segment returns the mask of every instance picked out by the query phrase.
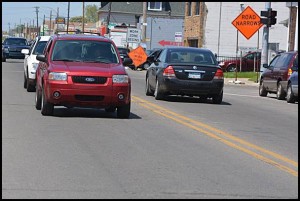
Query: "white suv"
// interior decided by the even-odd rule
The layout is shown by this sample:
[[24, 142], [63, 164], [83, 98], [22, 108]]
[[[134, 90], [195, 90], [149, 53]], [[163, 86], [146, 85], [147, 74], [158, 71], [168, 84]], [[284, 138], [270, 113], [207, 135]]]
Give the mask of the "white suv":
[[36, 37], [35, 41], [29, 50], [27, 49], [22, 49], [21, 53], [25, 54], [24, 65], [24, 88], [27, 89], [28, 92], [32, 92], [35, 91], [36, 77], [36, 70], [39, 62], [40, 61], [36, 60], [36, 55], [39, 54], [43, 54], [44, 49], [46, 45], [46, 44], [50, 38], [50, 36], [39, 36], [37, 37]]

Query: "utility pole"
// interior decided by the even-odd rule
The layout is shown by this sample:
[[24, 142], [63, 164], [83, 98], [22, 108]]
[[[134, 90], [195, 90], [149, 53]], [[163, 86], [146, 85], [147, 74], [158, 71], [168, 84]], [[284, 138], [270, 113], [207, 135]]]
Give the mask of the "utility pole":
[[8, 23], [9, 28], [8, 33], [9, 37], [10, 35], [10, 23]]
[[37, 36], [39, 36], [38, 22], [38, 15], [39, 9], [38, 11], [39, 7], [35, 6], [37, 7], [33, 7], [36, 9], [37, 23]]
[[107, 22], [106, 34], [109, 34], [109, 26], [110, 20], [111, 10], [111, 6], [112, 2], [110, 2], [109, 5], [109, 9], [108, 13]]
[[67, 33], [68, 35], [69, 25], [69, 20], [70, 6], [70, 2], [68, 2], [68, 14], [67, 21], [68, 19], [67, 24]]
[[[261, 74], [263, 71], [264, 70], [263, 67], [264, 64], [268, 64], [268, 57], [269, 41], [269, 27], [268, 25], [264, 25], [263, 30], [262, 47], [261, 58], [260, 75], [261, 77]], [[269, 9], [271, 9], [271, 2], [266, 2], [265, 4], [265, 8], [268, 12]]]
[[51, 35], [52, 27], [52, 10], [50, 10], [50, 24], [49, 31], [49, 35]]
[[142, 19], [143, 17], [142, 24], [142, 42], [145, 43], [146, 37], [146, 28], [147, 12], [147, 2], [143, 2], [143, 15]]
[[82, 24], [82, 31], [84, 34], [84, 6], [85, 6], [83, 1], [83, 9], [82, 13], [83, 11]]
[[44, 13], [43, 26], [43, 37], [45, 34], [45, 15]]

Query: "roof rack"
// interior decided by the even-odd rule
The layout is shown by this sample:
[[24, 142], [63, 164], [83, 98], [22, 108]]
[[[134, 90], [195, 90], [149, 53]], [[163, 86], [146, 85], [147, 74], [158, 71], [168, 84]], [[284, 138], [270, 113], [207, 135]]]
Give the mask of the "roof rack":
[[[88, 32], [82, 32], [78, 29], [75, 30], [75, 33], [75, 34], [79, 34], [92, 35], [96, 35], [101, 36], [101, 34], [100, 33]], [[70, 32], [74, 32], [74, 31], [57, 31], [54, 33], [59, 35], [60, 34], [68, 34]]]

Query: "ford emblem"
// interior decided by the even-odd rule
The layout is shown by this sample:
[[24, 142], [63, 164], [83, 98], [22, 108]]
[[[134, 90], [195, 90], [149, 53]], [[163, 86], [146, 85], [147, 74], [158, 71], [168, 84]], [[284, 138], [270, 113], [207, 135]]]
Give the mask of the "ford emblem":
[[197, 68], [197, 66], [193, 66], [193, 69], [196, 70]]
[[93, 78], [89, 77], [84, 79], [86, 80], [84, 81], [90, 82], [94, 82], [96, 80]]

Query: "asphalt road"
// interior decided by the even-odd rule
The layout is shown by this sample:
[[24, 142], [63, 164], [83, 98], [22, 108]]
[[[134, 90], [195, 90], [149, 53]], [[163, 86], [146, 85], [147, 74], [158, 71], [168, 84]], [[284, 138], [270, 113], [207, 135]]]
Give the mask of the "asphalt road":
[[69, 109], [61, 107], [55, 108], [54, 116], [44, 117], [34, 106], [34, 93], [27, 92], [23, 87], [23, 60], [7, 60], [2, 66], [2, 198], [109, 198], [166, 198], [269, 199], [298, 198], [298, 104], [289, 104], [275, 99], [275, 94], [264, 97], [258, 97], [258, 86], [225, 85], [223, 104], [216, 105], [209, 102], [201, 103], [195, 98], [181, 97], [170, 97], [163, 102], [144, 95], [145, 71], [128, 71], [132, 80], [132, 103], [130, 119], [117, 119], [115, 114], [107, 114], [104, 110], [86, 109]]

